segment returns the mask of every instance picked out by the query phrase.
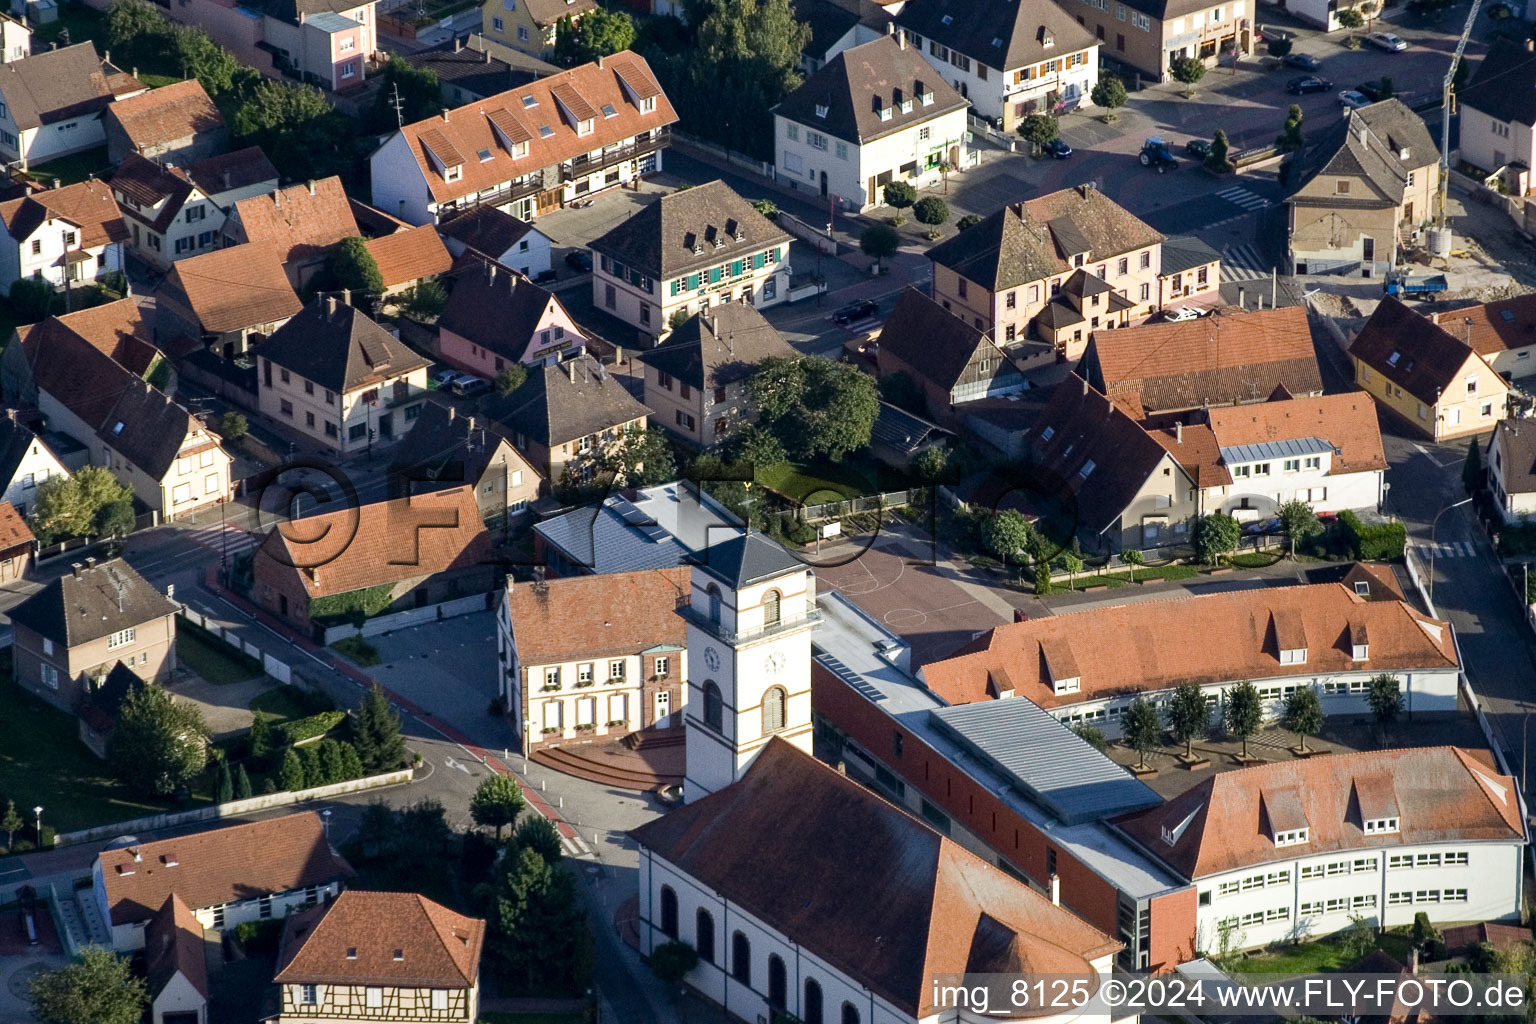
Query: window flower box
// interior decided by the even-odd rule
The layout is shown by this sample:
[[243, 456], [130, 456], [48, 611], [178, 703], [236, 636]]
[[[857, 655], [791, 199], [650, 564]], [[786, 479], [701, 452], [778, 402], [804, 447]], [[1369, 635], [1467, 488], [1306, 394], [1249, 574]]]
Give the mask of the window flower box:
[[596, 730], [596, 723], [590, 724], [582, 724], [575, 727], [578, 732], [591, 732]]
[[543, 735], [557, 734], [563, 731], [558, 727], [548, 727], [541, 730]]
[[628, 723], [627, 719], [621, 719], [617, 720], [613, 720], [606, 723], [606, 728], [616, 728], [627, 727]]
[[595, 680], [589, 680], [579, 680], [575, 683], [576, 688], [588, 688], [595, 685]]
[[[540, 692], [547, 692], [558, 691], [562, 689], [562, 684], [556, 683], [552, 684], [546, 684], [542, 686]], [[582, 685], [578, 683], [577, 685]]]

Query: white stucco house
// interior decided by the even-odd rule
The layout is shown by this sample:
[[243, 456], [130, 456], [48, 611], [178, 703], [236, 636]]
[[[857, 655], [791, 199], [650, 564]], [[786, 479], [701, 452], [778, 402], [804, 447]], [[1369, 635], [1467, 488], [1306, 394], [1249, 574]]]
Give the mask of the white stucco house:
[[0, 485], [4, 488], [0, 501], [9, 502], [23, 519], [29, 514], [36, 500], [38, 486], [52, 477], [71, 475], [60, 456], [47, 441], [37, 435], [18, 419], [16, 410], [10, 408], [0, 420]]
[[145, 947], [145, 929], [172, 893], [181, 898], [203, 929], [230, 930], [242, 922], [283, 918], [289, 911], [335, 898], [343, 880], [355, 874], [347, 861], [330, 847], [319, 813], [306, 812], [247, 824], [215, 829], [148, 843], [112, 844], [98, 855], [92, 868], [91, 910], [108, 931], [113, 949], [128, 952]]
[[7, 291], [20, 279], [46, 280], [60, 290], [67, 282], [89, 282], [109, 272], [123, 269], [123, 246], [129, 235], [110, 186], [100, 180], [92, 180], [0, 203], [0, 288]]
[[1221, 929], [1230, 928], [1235, 949], [1339, 932], [1356, 914], [1377, 928], [1408, 925], [1421, 910], [1434, 922], [1518, 920], [1522, 906], [1522, 859], [1527, 839], [1523, 801], [1516, 781], [1495, 762], [1492, 752], [1442, 746], [1347, 753], [1220, 773], [1170, 801], [1118, 820], [1119, 831], [1197, 887], [1197, 949], [1216, 950]]
[[844, 209], [861, 210], [883, 203], [882, 186], [893, 181], [905, 181], [921, 189], [939, 182], [942, 168], [958, 170], [971, 160], [966, 145], [968, 104], [906, 40], [905, 34], [888, 35], [839, 53], [775, 108], [775, 159], [779, 181], [823, 197], [836, 196]]
[[19, 163], [23, 168], [104, 145], [107, 138], [102, 114], [111, 103], [143, 93], [147, 86], [102, 60], [92, 42], [88, 41], [18, 59], [8, 59], [0, 68], [0, 160]]
[[1512, 195], [1526, 195], [1536, 183], [1531, 180], [1531, 168], [1536, 165], [1536, 41], [1496, 39], [1477, 68], [1468, 85], [1457, 95], [1461, 107], [1459, 152], [1462, 161], [1490, 175], [1499, 173]]
[[1499, 422], [1488, 443], [1482, 459], [1486, 477], [1486, 486], [1504, 522], [1511, 525], [1527, 524], [1536, 516], [1536, 425], [1521, 419], [1506, 419]]

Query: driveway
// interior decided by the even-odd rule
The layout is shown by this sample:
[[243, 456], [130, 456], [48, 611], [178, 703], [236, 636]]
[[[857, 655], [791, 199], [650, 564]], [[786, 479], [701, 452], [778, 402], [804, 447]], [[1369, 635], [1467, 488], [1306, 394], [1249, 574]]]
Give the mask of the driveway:
[[167, 689], [177, 696], [198, 705], [214, 739], [221, 739], [249, 728], [254, 717], [249, 705], [257, 696], [279, 685], [275, 679], [266, 676], [231, 684], [214, 684], [188, 672], [169, 683]]

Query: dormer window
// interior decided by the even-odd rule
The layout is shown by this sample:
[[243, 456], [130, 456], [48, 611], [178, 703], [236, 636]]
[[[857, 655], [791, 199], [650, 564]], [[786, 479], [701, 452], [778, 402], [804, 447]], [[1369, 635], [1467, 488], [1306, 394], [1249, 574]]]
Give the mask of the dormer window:
[[652, 113], [656, 110], [654, 97], [648, 97], [640, 100], [639, 107], [641, 113], [646, 114]]
[[893, 114], [892, 108], [888, 106], [882, 106], [878, 111], [880, 120], [884, 122], [888, 121], [892, 118]]
[[827, 117], [829, 112], [829, 105], [817, 104], [815, 107], [815, 116], [823, 119]]
[[1281, 649], [1280, 654], [1280, 663], [1284, 665], [1301, 665], [1306, 663], [1307, 659], [1307, 648], [1299, 648]]
[[462, 176], [462, 165], [455, 165], [444, 169], [444, 179], [449, 182], [458, 181]]
[[577, 128], [578, 136], [585, 136], [591, 134], [594, 129], [594, 119], [587, 119], [579, 122]]
[[523, 158], [527, 156], [529, 151], [529, 143], [525, 141], [514, 144], [511, 149], [511, 156], [515, 159]]
[[1352, 643], [1352, 660], [1364, 662], [1369, 660], [1369, 644], [1362, 642]]
[[1179, 840], [1202, 809], [1204, 805], [1197, 805], [1186, 817], [1171, 828], [1165, 824], [1161, 830], [1161, 836], [1166, 845], [1175, 846]]
[[1299, 828], [1275, 833], [1274, 841], [1276, 847], [1285, 847], [1305, 844], [1309, 842], [1309, 828]]
[[934, 101], [934, 93], [930, 90], [926, 90], [921, 93], [921, 101], [924, 107], [931, 106]]
[[901, 100], [900, 109], [903, 114], [910, 113], [914, 107], [913, 101], [909, 98]]
[[1393, 834], [1400, 832], [1400, 823], [1398, 817], [1388, 817], [1364, 820], [1364, 832], [1368, 835]]

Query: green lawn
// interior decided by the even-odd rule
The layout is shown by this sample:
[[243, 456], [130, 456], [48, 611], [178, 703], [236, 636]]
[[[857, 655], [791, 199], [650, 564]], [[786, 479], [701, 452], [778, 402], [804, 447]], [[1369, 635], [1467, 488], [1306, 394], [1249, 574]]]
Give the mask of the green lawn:
[[367, 667], [381, 664], [382, 660], [376, 648], [360, 636], [349, 636], [340, 639], [330, 645], [336, 651], [362, 667]]
[[[1236, 965], [1236, 973], [1243, 975], [1263, 974], [1280, 975], [1295, 975], [1339, 970], [1350, 962], [1342, 945], [1342, 933], [1277, 951], [1248, 956]], [[1410, 941], [1407, 935], [1398, 931], [1388, 931], [1377, 936], [1377, 946], [1401, 963], [1407, 963]]]
[[13, 684], [8, 650], [0, 674], [4, 674], [0, 689], [6, 695], [0, 715], [0, 794], [25, 809], [42, 804], [44, 823], [65, 832], [171, 810], [168, 803], [148, 802], [129, 793], [112, 779], [106, 763], [96, 758], [78, 739], [76, 717], [54, 708]]
[[[1109, 590], [1132, 585], [1132, 580], [1128, 573], [1122, 571], [1108, 574], [1086, 574], [1078, 576], [1074, 585], [1069, 585], [1072, 581], [1064, 580], [1053, 581], [1052, 590], [1082, 590], [1091, 585], [1099, 585], [1107, 582]], [[1138, 584], [1145, 580], [1177, 580], [1197, 577], [1199, 573], [1197, 567], [1184, 565], [1171, 565], [1160, 567], [1140, 567], [1135, 570], [1134, 582]], [[1032, 578], [1026, 572], [1026, 579]]]
[[261, 693], [250, 703], [251, 711], [261, 711], [270, 717], [274, 725], [307, 717], [316, 712], [306, 694], [290, 684], [274, 688]]
[[168, 75], [152, 74], [141, 71], [138, 76], [139, 80], [152, 89], [159, 88], [184, 81], [179, 77]]
[[81, 182], [93, 176], [101, 177], [112, 169], [105, 145], [93, 149], [63, 157], [45, 164], [33, 166], [26, 172], [29, 177], [45, 184], [50, 184], [56, 178], [65, 185]]
[[264, 670], [257, 660], [202, 629], [183, 621], [178, 625], [177, 640], [177, 655], [182, 663], [210, 683], [219, 684], [236, 683], [261, 676]]
[[839, 500], [876, 493], [876, 480], [862, 473], [856, 466], [845, 463], [820, 462], [813, 465], [801, 465], [787, 462], [772, 466], [758, 468], [755, 473], [757, 483], [790, 498], [810, 504]]

